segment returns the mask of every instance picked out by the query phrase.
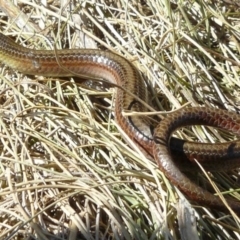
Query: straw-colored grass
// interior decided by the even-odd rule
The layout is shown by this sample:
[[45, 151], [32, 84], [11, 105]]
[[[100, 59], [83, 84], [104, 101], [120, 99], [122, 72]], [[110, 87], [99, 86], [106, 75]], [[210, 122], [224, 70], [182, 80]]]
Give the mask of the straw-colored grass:
[[[0, 163], [1, 184], [0, 199], [0, 239], [240, 239], [239, 218], [189, 203], [185, 198], [164, 176], [158, 169], [155, 163], [144, 156], [140, 149], [131, 142], [115, 121], [113, 116], [114, 100], [114, 89], [108, 89], [104, 84], [98, 83], [94, 89], [76, 83], [77, 79], [66, 80], [23, 75], [10, 69], [2, 65], [0, 79], [0, 102], [1, 106], [0, 131], [1, 142]], [[178, 109], [185, 105], [217, 107], [239, 112], [240, 65], [240, 7], [237, 1], [168, 1], [160, 0], [128, 1], [124, 0], [110, 1], [99, 0], [85, 1], [49, 1], [45, 6], [43, 1], [19, 0], [15, 9], [9, 1], [0, 0], [1, 32], [12, 37], [21, 45], [38, 49], [69, 48], [100, 48], [115, 52], [132, 61], [147, 80], [152, 91], [154, 108], [162, 113]], [[192, 127], [175, 133], [177, 137], [204, 142], [215, 142], [235, 139], [231, 134], [202, 127]], [[238, 170], [225, 173], [215, 173], [209, 175], [221, 191], [240, 200], [239, 192], [231, 190], [238, 188]], [[207, 185], [208, 179], [200, 172], [197, 180]]]

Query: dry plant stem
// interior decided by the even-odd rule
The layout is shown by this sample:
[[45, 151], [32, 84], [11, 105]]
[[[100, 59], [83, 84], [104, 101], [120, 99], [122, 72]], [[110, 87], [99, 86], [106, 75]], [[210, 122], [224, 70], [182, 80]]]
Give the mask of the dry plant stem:
[[24, 31], [30, 33], [30, 32], [34, 33], [35, 32], [39, 32], [41, 29], [36, 25], [29, 22], [29, 17], [25, 14], [14, 4], [10, 1], [2, 0], [0, 0], [0, 8], [10, 19], [14, 19], [14, 21], [18, 26], [20, 28]]
[[[12, 193], [12, 196], [17, 207], [19, 211], [23, 217], [26, 222], [29, 221], [29, 222], [32, 228], [36, 231], [37, 234], [40, 239], [47, 240], [47, 237], [42, 233], [40, 228], [39, 225], [31, 221], [28, 220], [30, 220], [30, 218], [27, 213], [23, 208], [19, 201], [19, 199], [17, 195], [13, 189], [13, 185], [11, 184], [10, 185], [10, 189]], [[12, 183], [10, 175], [10, 171], [7, 171], [8, 182], [10, 183]]]
[[[207, 162], [210, 167], [216, 165], [216, 161], [210, 162], [209, 158], [222, 159], [218, 165], [219, 169], [226, 166], [225, 160], [228, 160], [228, 164], [231, 168], [235, 167], [239, 164], [240, 150], [240, 142], [238, 141], [212, 145], [210, 151], [206, 151], [206, 144], [198, 144], [190, 143], [177, 139], [172, 139], [168, 148], [170, 138], [172, 133], [177, 127], [195, 124], [201, 124], [219, 127], [235, 132], [240, 135], [240, 116], [226, 111], [207, 108], [189, 108], [169, 114], [160, 124], [155, 131], [154, 139], [153, 140], [151, 121], [146, 117], [132, 116], [124, 117], [123, 112], [130, 111], [139, 112], [146, 111], [146, 108], [136, 99], [140, 98], [147, 102], [147, 91], [143, 79], [135, 67], [123, 57], [107, 51], [84, 49], [69, 49], [53, 51], [45, 50], [34, 50], [22, 47], [2, 34], [0, 34], [0, 60], [5, 64], [23, 73], [33, 75], [56, 76], [70, 76], [79, 74], [93, 78], [101, 78], [119, 86], [117, 90], [115, 104], [115, 116], [118, 122], [125, 132], [145, 150], [151, 155], [154, 155], [156, 161], [161, 169], [173, 184], [177, 185], [189, 198], [210, 207], [222, 210], [226, 210], [224, 204], [215, 196], [204, 190], [193, 183], [179, 170], [172, 158], [170, 152], [173, 151], [173, 155], [181, 154], [183, 158], [192, 160], [196, 158], [198, 161]], [[236, 213], [240, 214], [240, 204], [229, 200], [229, 205]], [[128, 92], [134, 93], [129, 96]]]

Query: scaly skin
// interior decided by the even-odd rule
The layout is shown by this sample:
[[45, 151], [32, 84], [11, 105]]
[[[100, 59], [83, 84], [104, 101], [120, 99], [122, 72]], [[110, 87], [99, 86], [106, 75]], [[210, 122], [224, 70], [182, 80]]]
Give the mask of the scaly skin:
[[[116, 95], [115, 106], [115, 116], [117, 121], [124, 131], [146, 151], [151, 155], [153, 155], [159, 167], [174, 185], [178, 186], [190, 199], [209, 207], [226, 211], [225, 207], [219, 198], [204, 190], [188, 179], [179, 169], [182, 161], [192, 168], [193, 164], [188, 161], [196, 159], [202, 163], [204, 167], [212, 169], [225, 170], [239, 166], [240, 154], [240, 141], [229, 142], [220, 144], [205, 144], [186, 142], [182, 140], [173, 138], [169, 140], [173, 131], [180, 126], [203, 124], [227, 129], [235, 133], [240, 134], [240, 117], [236, 114], [221, 110], [206, 108], [189, 108], [169, 114], [159, 125], [155, 130], [154, 139], [152, 135], [151, 124], [147, 118], [137, 116], [125, 117], [122, 112], [131, 111], [141, 112], [147, 109], [137, 100], [139, 98], [147, 103], [147, 91], [143, 79], [133, 64], [117, 54], [105, 51], [89, 49], [68, 49], [52, 51], [53, 50], [34, 50], [23, 47], [19, 45], [9, 38], [0, 33], [0, 61], [5, 64], [23, 73], [32, 75], [55, 76], [64, 76], [83, 75], [89, 78], [101, 78], [118, 86]], [[240, 213], [240, 203], [229, 201], [227, 202], [236, 213]], [[174, 162], [171, 156], [177, 156]]]

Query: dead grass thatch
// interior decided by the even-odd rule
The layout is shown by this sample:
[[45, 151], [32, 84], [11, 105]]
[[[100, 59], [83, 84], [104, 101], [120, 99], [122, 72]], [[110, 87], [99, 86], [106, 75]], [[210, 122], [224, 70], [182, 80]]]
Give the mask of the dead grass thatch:
[[[136, 146], [124, 143], [127, 137], [114, 120], [111, 90], [106, 90], [104, 85], [98, 84], [96, 89], [90, 89], [75, 83], [74, 78], [70, 81], [22, 75], [2, 65], [0, 79], [1, 115], [0, 122], [1, 146], [0, 239], [185, 239], [240, 239], [239, 220], [230, 215], [226, 215], [195, 205], [193, 210], [185, 198], [164, 176], [157, 168], [155, 163], [146, 158]], [[54, 1], [13, 1], [19, 5], [12, 6], [10, 1], [0, 0], [1, 32], [14, 38], [20, 44], [30, 48], [43, 49], [64, 48], [102, 48], [121, 54], [134, 63], [148, 81], [153, 91], [154, 108], [162, 112], [175, 110], [187, 104], [225, 108], [231, 111], [239, 111], [240, 63], [240, 7], [237, 1], [163, 1], [159, 0], [107, 1], [102, 0]], [[194, 140], [214, 142], [232, 139], [231, 134], [199, 127], [184, 129], [175, 134], [179, 137]], [[236, 187], [237, 171], [210, 175], [222, 192], [228, 191], [236, 199], [240, 198], [237, 191], [229, 191]], [[199, 174], [198, 180], [206, 182], [205, 174]]]

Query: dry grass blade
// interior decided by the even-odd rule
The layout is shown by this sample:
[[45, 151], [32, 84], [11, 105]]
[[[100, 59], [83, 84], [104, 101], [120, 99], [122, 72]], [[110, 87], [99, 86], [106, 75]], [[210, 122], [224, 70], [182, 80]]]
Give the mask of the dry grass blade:
[[[75, 83], [80, 80], [53, 79], [21, 75], [2, 65], [0, 80], [0, 102], [1, 106], [0, 131], [1, 144], [0, 161], [1, 186], [0, 197], [0, 239], [179, 239], [184, 236], [195, 239], [240, 239], [239, 221], [232, 216], [228, 216], [197, 206], [194, 212], [182, 195], [168, 181], [151, 160], [147, 159], [122, 131], [114, 120], [112, 94], [104, 84], [94, 82], [95, 90]], [[239, 111], [240, 61], [240, 12], [238, 1], [173, 1], [152, 0], [138, 1], [108, 1], [100, 0], [88, 1], [84, 0], [74, 1], [40, 1], [40, 5], [30, 0], [16, 0], [14, 9], [8, 1], [0, 0], [1, 32], [12, 37], [19, 43], [30, 48], [43, 49], [88, 47], [86, 48], [100, 48], [117, 52], [132, 61], [148, 80], [149, 88], [153, 89], [152, 100], [156, 109], [160, 111], [173, 111], [186, 104], [194, 106], [203, 105], [224, 108], [234, 111]], [[201, 127], [196, 127], [177, 131], [176, 135], [182, 138], [208, 142], [226, 141], [234, 138], [228, 133]], [[218, 173], [210, 175], [221, 191], [239, 200], [239, 192], [230, 190], [237, 187], [237, 170], [227, 173]], [[204, 174], [198, 174], [198, 181], [204, 185], [210, 184]]]

